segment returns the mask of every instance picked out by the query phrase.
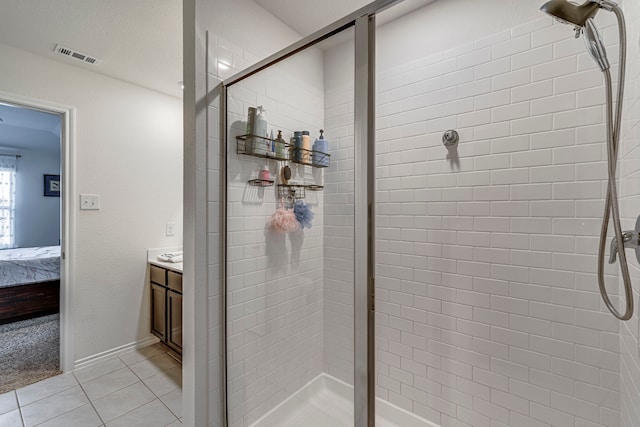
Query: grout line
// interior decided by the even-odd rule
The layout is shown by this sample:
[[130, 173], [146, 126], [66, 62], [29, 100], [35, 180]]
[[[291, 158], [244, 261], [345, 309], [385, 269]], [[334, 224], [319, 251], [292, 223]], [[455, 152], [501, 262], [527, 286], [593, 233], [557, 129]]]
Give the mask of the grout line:
[[[179, 419], [179, 418], [165, 403], [154, 391], [150, 389], [150, 388], [139, 375], [132, 370], [135, 376], [139, 378], [139, 382], [143, 384], [151, 393], [156, 399], [154, 400], [157, 400], [166, 407], [173, 416], [177, 419]], [[166, 372], [164, 371], [159, 372], [161, 373], [155, 374], [156, 375]], [[164, 395], [163, 396], [172, 392], [176, 390], [175, 389]], [[182, 393], [182, 386], [179, 387], [181, 391]], [[146, 402], [145, 405], [149, 403], [151, 402]], [[146, 379], [151, 378], [150, 376]], [[148, 360], [150, 359], [146, 359], [144, 360]], [[173, 422], [176, 420], [172, 421]]]
[[[117, 371], [125, 368], [129, 370], [138, 380], [138, 381], [146, 386], [140, 377], [131, 369], [129, 365], [118, 356], [115, 356], [114, 359], [117, 359], [124, 364], [124, 368], [120, 368], [116, 370], [87, 381], [90, 382], [108, 375], [112, 374]], [[106, 426], [106, 422], [105, 422], [100, 414], [97, 410], [92, 399], [90, 399], [79, 380], [78, 382], [81, 388], [87, 397], [91, 405], [101, 421], [103, 426]], [[126, 388], [136, 384], [137, 383], [133, 383], [112, 392], [95, 400], [108, 396], [112, 394], [120, 391]], [[142, 405], [135, 408], [123, 414], [116, 418], [117, 419], [151, 402], [147, 402]], [[147, 361], [148, 359], [142, 359]]]
[[[86, 403], [81, 405], [62, 413], [56, 415], [50, 418], [44, 420], [33, 426], [36, 427], [42, 424], [46, 423], [64, 415], [65, 415], [84, 406], [86, 406]], [[53, 397], [58, 395], [63, 392], [68, 390], [70, 389], [66, 389], [66, 390], [61, 391], [50, 396], [48, 397]], [[79, 383], [78, 385], [83, 392], [85, 392], [84, 391]], [[92, 402], [88, 399], [87, 395], [87, 399], [90, 404]], [[23, 422], [26, 426], [26, 424], [23, 419]], [[30, 403], [29, 405], [25, 405], [27, 406], [31, 405]], [[85, 395], [86, 397], [86, 392]]]
[[23, 427], [26, 425], [22, 411], [22, 407], [18, 399], [17, 392], [16, 390], [13, 390], [15, 400], [17, 405], [17, 410], [18, 408], [22, 424]]
[[[19, 399], [17, 396], [17, 389], [13, 390], [16, 394], [16, 399], [20, 408], [32, 405], [46, 399], [68, 390], [80, 384], [74, 376], [73, 377], [76, 382], [77, 383], [59, 390], [52, 394], [42, 397], [27, 404], [23, 405], [21, 404]], [[43, 381], [63, 375], [69, 375], [64, 373], [52, 377], [46, 378], [38, 382], [29, 385], [25, 387], [28, 387], [35, 384], [38, 384]]]
[[[20, 406], [20, 401], [17, 396], [17, 391], [40, 383], [47, 380], [58, 377], [58, 376], [67, 375], [66, 373], [60, 373], [50, 377], [44, 378], [36, 382], [20, 387], [16, 389], [9, 390], [4, 393], [0, 393], [0, 394], [4, 394], [12, 392], [16, 393], [16, 400]], [[61, 389], [54, 393], [50, 395], [39, 398], [22, 406], [27, 406], [45, 399], [73, 387], [78, 384], [75, 384], [62, 389]]]
[[[181, 419], [179, 418], [178, 418], [177, 414], [176, 414], [166, 405], [164, 401], [163, 402], [160, 398], [156, 399], [165, 406], [169, 411], [176, 419], [177, 420]], [[175, 422], [175, 419], [174, 421], [171, 422]]]
[[[153, 401], [152, 399], [151, 401], [141, 404], [141, 405], [134, 408], [129, 411], [122, 414], [112, 420], [109, 421], [112, 422], [132, 412], [149, 403]], [[106, 423], [101, 416], [93, 404], [93, 402], [90, 398], [89, 401], [96, 412], [102, 424], [106, 426]], [[122, 390], [125, 388], [130, 387], [138, 383], [134, 383], [122, 388], [107, 395], [100, 397], [102, 398], [108, 396], [109, 396], [114, 393]], [[138, 378], [140, 383], [145, 384]], [[135, 374], [137, 378], [137, 376], [134, 371], [134, 376]], [[87, 398], [89, 398], [88, 395]]]
[[[145, 381], [141, 380], [138, 382], [140, 383], [148, 389], [155, 398], [121, 415], [112, 421], [114, 421], [144, 406], [157, 400], [158, 401], [166, 407], [173, 416], [177, 419], [179, 418], [167, 406], [144, 382]], [[175, 420], [170, 421], [174, 423]]]
[[83, 387], [81, 383], [79, 383], [81, 389], [87, 398], [87, 399], [92, 407], [94, 411], [98, 417], [102, 425], [106, 425], [105, 421], [103, 420], [101, 415], [100, 414], [97, 410], [97, 409], [94, 405], [92, 400], [91, 400], [86, 392]]

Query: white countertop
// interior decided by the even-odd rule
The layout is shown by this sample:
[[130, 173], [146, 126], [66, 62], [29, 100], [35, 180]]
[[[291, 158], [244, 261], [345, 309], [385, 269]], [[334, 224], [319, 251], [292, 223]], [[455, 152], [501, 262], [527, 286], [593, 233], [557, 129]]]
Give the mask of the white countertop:
[[148, 263], [154, 265], [173, 271], [180, 273], [184, 272], [183, 271], [183, 263], [173, 263], [160, 261], [157, 259], [158, 255], [168, 252], [177, 252], [182, 251], [182, 247], [172, 247], [170, 248], [164, 248], [148, 249]]
[[178, 263], [162, 262], [164, 261], [152, 260], [151, 259], [147, 261], [149, 264], [157, 266], [173, 271], [180, 273], [184, 272], [183, 271], [183, 264], [182, 262]]

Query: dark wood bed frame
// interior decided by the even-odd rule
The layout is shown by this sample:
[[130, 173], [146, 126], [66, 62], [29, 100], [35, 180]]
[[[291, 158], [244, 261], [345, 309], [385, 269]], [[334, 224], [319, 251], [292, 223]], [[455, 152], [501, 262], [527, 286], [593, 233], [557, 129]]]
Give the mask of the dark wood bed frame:
[[59, 313], [60, 287], [60, 280], [49, 281], [36, 283], [5, 287], [0, 288], [0, 324], [23, 320], [48, 314]]

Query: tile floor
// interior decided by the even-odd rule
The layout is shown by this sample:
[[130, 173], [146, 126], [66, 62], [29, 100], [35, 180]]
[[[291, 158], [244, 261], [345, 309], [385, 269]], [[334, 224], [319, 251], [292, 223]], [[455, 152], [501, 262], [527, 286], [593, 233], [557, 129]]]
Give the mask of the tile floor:
[[0, 427], [30, 427], [34, 426], [51, 427], [143, 427], [182, 426], [182, 382], [181, 365], [169, 355], [160, 344], [155, 344], [70, 373], [61, 375], [0, 395]]

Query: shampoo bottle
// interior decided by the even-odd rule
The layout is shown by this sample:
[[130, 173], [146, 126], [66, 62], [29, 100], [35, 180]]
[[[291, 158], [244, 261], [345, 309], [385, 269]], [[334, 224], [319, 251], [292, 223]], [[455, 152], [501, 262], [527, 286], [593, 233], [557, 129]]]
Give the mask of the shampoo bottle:
[[311, 139], [309, 131], [302, 131], [302, 154], [301, 162], [303, 163], [310, 164], [312, 159], [311, 158], [311, 149], [312, 151]]
[[253, 146], [253, 154], [257, 155], [266, 156], [268, 155], [267, 144], [268, 140], [267, 129], [267, 123], [266, 112], [262, 106], [259, 106], [257, 110], [257, 115], [255, 121], [255, 129], [254, 134], [260, 138], [255, 138]]
[[249, 154], [253, 153], [253, 143], [255, 139], [251, 136], [255, 134], [255, 122], [257, 113], [257, 109], [254, 107], [248, 107], [248, 112], [246, 132], [245, 149], [245, 153]]
[[315, 142], [313, 148], [313, 164], [319, 166], [325, 167], [329, 166], [328, 145], [328, 140], [324, 139], [324, 130], [320, 129], [320, 136]]
[[276, 139], [274, 143], [275, 145], [275, 157], [279, 160], [286, 160], [288, 159], [286, 149], [286, 143], [282, 136], [282, 131], [278, 129], [278, 134]]
[[260, 171], [259, 175], [259, 179], [263, 181], [262, 185], [266, 185], [267, 182], [270, 181], [270, 171], [268, 165], [265, 165]]

